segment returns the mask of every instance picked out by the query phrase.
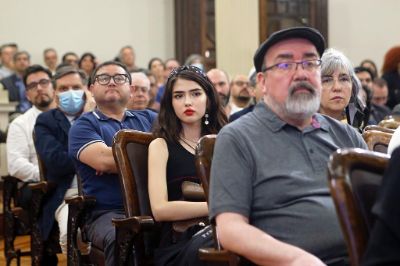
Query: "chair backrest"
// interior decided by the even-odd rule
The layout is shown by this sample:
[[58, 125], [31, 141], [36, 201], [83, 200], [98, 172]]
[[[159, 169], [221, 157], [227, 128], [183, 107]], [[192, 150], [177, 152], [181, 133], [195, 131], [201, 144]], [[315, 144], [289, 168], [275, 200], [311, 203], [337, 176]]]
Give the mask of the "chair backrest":
[[200, 139], [196, 148], [196, 168], [197, 174], [201, 180], [201, 181], [207, 201], [208, 203], [209, 197], [209, 187], [210, 175], [211, 165], [213, 154], [216, 137], [216, 135], [206, 135]]
[[121, 186], [123, 193], [123, 200], [126, 216], [129, 217], [141, 215], [145, 215], [152, 216], [148, 192], [148, 147], [150, 143], [154, 138], [152, 134], [134, 130], [121, 130], [114, 136], [113, 153], [120, 175]]
[[365, 127], [363, 131], [365, 132], [366, 131], [373, 130], [385, 132], [393, 134], [396, 131], [393, 129], [387, 128], [376, 125], [369, 125]]
[[394, 119], [395, 118], [387, 118], [389, 119], [385, 119], [381, 121], [380, 121], [378, 125], [382, 127], [393, 129], [396, 129], [400, 124], [400, 122], [399, 121]]
[[369, 150], [383, 153], [387, 153], [389, 143], [393, 134], [386, 132], [374, 130], [366, 130], [368, 131], [364, 131], [362, 135], [364, 139], [368, 146]]
[[360, 261], [365, 250], [371, 229], [375, 219], [371, 212], [371, 210], [376, 198], [378, 190], [381, 184], [383, 175], [388, 163], [390, 156], [380, 153], [354, 148], [352, 149], [340, 149], [331, 155], [328, 165], [328, 176], [331, 193], [345, 238], [352, 265], [359, 265]]

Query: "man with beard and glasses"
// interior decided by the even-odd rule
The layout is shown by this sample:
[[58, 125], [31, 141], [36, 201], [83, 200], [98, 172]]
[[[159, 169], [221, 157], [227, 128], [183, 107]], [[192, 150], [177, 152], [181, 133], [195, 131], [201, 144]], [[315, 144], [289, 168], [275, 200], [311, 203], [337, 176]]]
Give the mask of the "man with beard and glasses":
[[230, 115], [243, 109], [249, 106], [252, 102], [252, 89], [250, 86], [249, 78], [245, 75], [236, 75], [232, 80], [230, 84], [230, 93], [231, 91], [229, 103], [230, 109]]
[[[9, 174], [25, 182], [20, 191], [19, 200], [22, 208], [27, 209], [30, 207], [31, 191], [27, 185], [31, 182], [36, 182], [40, 180], [38, 163], [32, 134], [37, 117], [42, 113], [56, 107], [54, 100], [55, 93], [51, 81], [52, 77], [51, 72], [39, 65], [34, 65], [27, 68], [23, 80], [26, 90], [26, 96], [32, 105], [32, 107], [12, 121], [9, 126], [7, 138], [7, 152], [8, 170]], [[57, 258], [54, 256], [47, 256], [45, 251], [44, 255], [42, 259], [42, 265], [57, 265]]]
[[257, 72], [257, 79], [263, 92], [263, 100], [255, 106], [253, 111], [224, 127], [220, 132], [217, 139], [212, 162], [210, 192], [210, 218], [216, 220], [217, 233], [223, 247], [240, 255], [258, 265], [348, 265], [346, 248], [327, 183], [326, 170], [328, 158], [337, 148], [352, 147], [368, 148], [361, 136], [351, 127], [329, 117], [318, 114], [321, 90], [320, 58], [325, 48], [325, 40], [317, 30], [306, 27], [295, 27], [273, 33], [257, 50], [254, 57], [254, 64]]

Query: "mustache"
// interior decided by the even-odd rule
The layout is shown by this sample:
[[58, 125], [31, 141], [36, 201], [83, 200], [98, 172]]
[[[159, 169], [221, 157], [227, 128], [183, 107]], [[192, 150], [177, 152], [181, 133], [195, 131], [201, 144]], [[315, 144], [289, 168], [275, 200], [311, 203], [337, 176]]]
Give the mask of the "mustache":
[[310, 84], [311, 83], [305, 81], [301, 81], [294, 84], [289, 87], [289, 95], [293, 95], [297, 89], [307, 89], [310, 93], [314, 95], [317, 94], [316, 88]]

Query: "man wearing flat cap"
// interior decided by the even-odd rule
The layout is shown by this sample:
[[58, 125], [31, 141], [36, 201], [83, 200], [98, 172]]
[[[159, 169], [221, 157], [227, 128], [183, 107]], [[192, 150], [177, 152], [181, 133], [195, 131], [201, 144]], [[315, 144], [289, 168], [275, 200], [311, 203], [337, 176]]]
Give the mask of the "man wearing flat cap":
[[258, 265], [348, 265], [347, 253], [344, 240], [327, 183], [326, 167], [330, 154], [339, 148], [350, 147], [368, 148], [362, 138], [352, 127], [317, 113], [320, 103], [321, 86], [320, 71], [320, 58], [325, 48], [324, 38], [317, 30], [306, 27], [297, 27], [274, 32], [259, 48], [254, 55], [254, 64], [257, 72], [257, 78], [263, 91], [263, 101], [257, 104], [252, 112], [223, 128], [217, 138], [212, 164], [210, 194], [210, 218], [216, 220], [218, 237], [224, 248], [232, 251]]

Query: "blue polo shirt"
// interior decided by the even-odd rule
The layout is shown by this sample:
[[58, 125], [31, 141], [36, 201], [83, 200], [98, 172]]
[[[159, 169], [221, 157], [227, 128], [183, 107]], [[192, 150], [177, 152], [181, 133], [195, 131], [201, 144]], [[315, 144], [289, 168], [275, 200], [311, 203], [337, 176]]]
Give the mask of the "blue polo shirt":
[[85, 113], [72, 125], [69, 134], [69, 155], [74, 159], [78, 172], [81, 176], [84, 195], [96, 196], [96, 204], [95, 209], [100, 210], [123, 209], [121, 189], [119, 179], [117, 174], [113, 174], [105, 173], [101, 175], [96, 175], [95, 169], [79, 161], [80, 154], [87, 146], [96, 142], [102, 142], [111, 148], [114, 134], [122, 129], [133, 129], [146, 132], [150, 131], [157, 114], [150, 110], [127, 110], [121, 122], [108, 117], [97, 109], [92, 112]]

